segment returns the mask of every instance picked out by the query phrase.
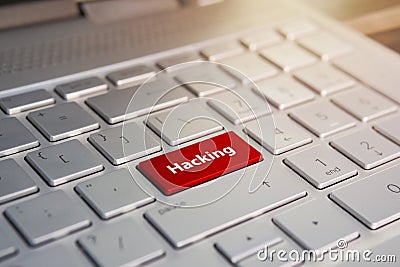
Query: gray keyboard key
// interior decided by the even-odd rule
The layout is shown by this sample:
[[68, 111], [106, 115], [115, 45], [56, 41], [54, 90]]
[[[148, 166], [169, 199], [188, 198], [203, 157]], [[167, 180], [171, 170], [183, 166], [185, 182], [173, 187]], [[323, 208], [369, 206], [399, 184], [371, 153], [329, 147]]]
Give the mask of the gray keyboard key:
[[377, 123], [374, 127], [377, 131], [399, 145], [400, 145], [400, 116], [398, 115], [396, 116], [381, 122]]
[[243, 49], [245, 48], [235, 41], [229, 41], [231, 42], [222, 43], [210, 46], [205, 48], [201, 50], [201, 54], [211, 61], [215, 61], [228, 57], [242, 53], [246, 49]]
[[146, 124], [170, 145], [175, 146], [188, 141], [222, 130], [224, 128], [209, 114], [211, 113], [199, 104], [188, 102], [172, 110], [157, 114], [149, 117]]
[[0, 204], [34, 193], [39, 190], [37, 186], [28, 174], [12, 159], [7, 159], [0, 162]]
[[319, 145], [292, 155], [291, 155], [284, 160], [284, 163], [290, 167], [317, 188], [322, 189], [351, 177], [357, 175], [357, 168], [348, 160], [332, 149], [323, 145]]
[[183, 68], [193, 65], [189, 64], [181, 64], [184, 63], [196, 61], [200, 61], [201, 59], [200, 55], [198, 53], [192, 52], [187, 52], [185, 53], [181, 53], [176, 55], [161, 59], [157, 61], [157, 65], [162, 69], [166, 69], [167, 72], [171, 72]]
[[333, 140], [331, 144], [333, 147], [365, 169], [371, 169], [394, 159], [400, 157], [400, 151], [399, 146], [389, 141], [371, 129], [366, 129]]
[[0, 157], [3, 157], [12, 154], [39, 146], [39, 142], [36, 138], [18, 119], [14, 118], [5, 118], [0, 120]]
[[90, 225], [90, 221], [86, 217], [85, 212], [68, 197], [64, 191], [54, 191], [53, 192], [45, 194], [31, 200], [17, 204], [6, 209], [5, 214], [12, 223], [31, 246], [35, 246], [60, 238]]
[[0, 227], [0, 261], [4, 258], [14, 254], [17, 252], [17, 249], [14, 244], [8, 237], [2, 229]]
[[156, 152], [161, 150], [160, 144], [150, 136], [144, 132], [144, 128], [141, 124], [139, 127], [136, 123], [127, 123], [122, 126], [109, 129], [93, 134], [89, 137], [89, 141], [114, 165], [119, 165], [127, 162]]
[[55, 103], [55, 99], [51, 95], [50, 93], [43, 89], [30, 92], [12, 96], [3, 98], [0, 99], [0, 106], [6, 114], [12, 115], [29, 110], [40, 107], [48, 105]]
[[44, 148], [27, 154], [26, 159], [29, 163], [42, 177], [50, 186], [57, 186], [72, 180], [80, 178], [102, 170], [103, 166], [97, 156], [93, 154], [77, 140], [72, 140], [70, 141]]
[[236, 125], [252, 120], [259, 118], [263, 116], [271, 113], [271, 109], [267, 102], [262, 98], [258, 96], [250, 90], [245, 89], [241, 89], [233, 92], [229, 92], [229, 91], [212, 96], [210, 101], [206, 102], [214, 109], [221, 114], [231, 122]]
[[287, 43], [280, 44], [275, 46], [264, 49], [260, 52], [262, 56], [276, 64], [286, 72], [292, 71], [292, 70], [309, 65], [317, 61], [317, 57], [308, 52], [292, 43], [287, 42]]
[[280, 75], [280, 76], [264, 80], [257, 83], [258, 88], [252, 88], [255, 92], [262, 95], [267, 98], [270, 103], [276, 107], [281, 110], [289, 108], [296, 105], [301, 104], [305, 102], [313, 100], [315, 96], [308, 88], [288, 75]]
[[158, 78], [157, 80], [149, 82], [141, 86], [130, 89], [118, 90], [113, 90], [108, 93], [90, 98], [85, 102], [94, 110], [108, 123], [113, 124], [144, 115], [188, 101], [190, 93], [186, 91], [184, 87], [178, 87], [170, 91], [168, 91], [176, 86], [176, 85], [173, 81], [165, 78]]
[[[222, 198], [210, 205], [205, 205], [194, 208], [181, 208], [179, 207], [172, 209], [168, 206], [159, 206], [148, 210], [145, 214], [145, 218], [150, 221], [167, 240], [176, 248], [181, 248], [246, 220], [275, 208], [289, 203], [305, 196], [306, 192], [302, 188], [297, 185], [293, 184], [294, 175], [284, 169], [278, 168], [272, 168], [268, 178], [268, 182], [253, 193], [249, 193], [248, 188], [248, 183], [241, 184], [235, 188]], [[176, 222], [183, 222], [189, 227], [182, 227], [182, 224]], [[238, 200], [240, 200], [240, 205], [235, 205]]]
[[339, 106], [360, 120], [366, 122], [385, 115], [396, 111], [397, 107], [394, 103], [390, 101], [381, 95], [367, 89], [367, 88], [359, 86], [357, 89], [342, 93], [334, 96], [332, 100], [335, 104]]
[[275, 44], [279, 42], [283, 39], [281, 35], [280, 35], [274, 31], [270, 30], [265, 30], [261, 31], [258, 31], [247, 35], [241, 38], [240, 41], [241, 43], [251, 50], [257, 50], [266, 46]]
[[304, 18], [297, 18], [279, 25], [278, 30], [279, 32], [288, 38], [288, 39], [293, 40], [298, 38], [309, 34], [314, 33], [318, 30], [318, 28], [315, 24]]
[[219, 62], [228, 66], [221, 66], [221, 68], [240, 80], [244, 84], [270, 77], [277, 74], [278, 70], [271, 64], [257, 54], [253, 53], [245, 53], [243, 54], [227, 58], [219, 61]]
[[132, 85], [137, 84], [141, 82], [154, 75], [155, 73], [150, 67], [143, 65], [139, 65], [132, 67], [125, 69], [124, 69], [110, 73], [106, 76], [108, 80], [114, 84], [116, 86]]
[[224, 87], [230, 89], [234, 88], [236, 84], [235, 80], [216, 65], [208, 63], [207, 64], [203, 63], [203, 64], [200, 63], [179, 73], [175, 78], [179, 83], [183, 84], [194, 94], [199, 97], [204, 97], [218, 92], [225, 91]]
[[335, 106], [329, 102], [322, 101], [314, 103], [294, 109], [290, 113], [291, 117], [313, 133], [321, 138], [325, 138], [326, 137], [355, 126], [356, 124], [355, 120], [349, 115]]
[[130, 173], [127, 169], [121, 169], [86, 181], [78, 184], [75, 189], [79, 194], [96, 212], [102, 219], [107, 219], [133, 210], [137, 208], [152, 202], [154, 199], [146, 194], [136, 183]]
[[245, 132], [259, 143], [263, 145], [268, 151], [276, 155], [281, 154], [288, 151], [312, 142], [312, 138], [308, 133], [298, 126], [293, 122], [284, 114], [274, 114], [275, 131], [271, 130], [270, 125], [272, 125], [272, 122], [263, 121], [263, 118], [258, 120], [247, 123], [245, 128]]
[[99, 123], [95, 119], [76, 103], [71, 102], [62, 104], [49, 108], [29, 113], [27, 117], [42, 133], [49, 141], [56, 141], [81, 134], [99, 128]]
[[273, 219], [274, 223], [291, 237], [305, 249], [312, 250], [318, 250], [317, 254], [323, 254], [322, 250], [328, 250], [338, 248], [343, 240], [347, 243], [359, 237], [359, 232], [351, 217], [342, 212], [330, 203], [321, 203], [315, 200], [314, 200], [277, 215]]
[[160, 243], [155, 237], [151, 235], [143, 225], [129, 219], [128, 219], [110, 224], [98, 230], [93, 231], [79, 239], [78, 242], [85, 252], [95, 262], [97, 266], [107, 267], [124, 266], [136, 266], [141, 265], [149, 261], [163, 256], [165, 252]]
[[382, 172], [374, 174], [366, 178], [339, 189], [332, 192], [330, 196], [334, 201], [367, 226], [372, 229], [376, 229], [394, 221], [400, 218], [400, 200], [399, 196], [400, 190], [400, 183], [399, 178], [400, 164]]
[[98, 77], [91, 77], [83, 79], [63, 84], [56, 86], [55, 91], [62, 97], [67, 100], [75, 99], [89, 94], [96, 93], [107, 90], [108, 89], [108, 85]]
[[309, 86], [321, 95], [324, 96], [350, 87], [355, 85], [355, 81], [344, 73], [327, 64], [323, 63], [320, 63], [294, 72], [294, 76], [301, 81]]
[[218, 239], [214, 245], [216, 249], [230, 261], [234, 264], [244, 259], [245, 258], [257, 253], [260, 250], [266, 247], [270, 247], [275, 245], [283, 241], [281, 237], [276, 233], [267, 231], [265, 226], [266, 226], [264, 221], [263, 224], [248, 224], [240, 226], [235, 229], [229, 233], [228, 232], [222, 237]]

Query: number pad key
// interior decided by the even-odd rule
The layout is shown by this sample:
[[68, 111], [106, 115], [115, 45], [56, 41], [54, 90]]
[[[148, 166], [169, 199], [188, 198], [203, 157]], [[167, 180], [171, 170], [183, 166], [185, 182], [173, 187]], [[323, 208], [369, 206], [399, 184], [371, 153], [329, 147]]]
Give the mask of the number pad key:
[[66, 182], [83, 177], [102, 170], [103, 166], [100, 162], [99, 158], [93, 154], [77, 140], [73, 140], [32, 152], [27, 154], [26, 159], [31, 166], [39, 173], [50, 186], [57, 186]]
[[353, 164], [348, 160], [332, 149], [323, 145], [319, 145], [290, 156], [285, 159], [284, 162], [286, 164], [317, 188], [319, 189], [323, 189], [333, 184], [344, 180], [353, 176], [357, 175], [357, 170]]
[[70, 103], [61, 104], [54, 107], [29, 113], [28, 118], [42, 133], [49, 141], [56, 141], [81, 134], [96, 129], [100, 127], [98, 122], [77, 104], [72, 102]]
[[77, 241], [89, 257], [95, 262], [97, 266], [111, 267], [118, 266], [137, 266], [154, 259], [163, 256], [165, 253], [158, 240], [144, 228], [144, 222], [141, 221], [140, 224], [130, 219], [125, 219], [125, 220], [114, 223], [92, 232], [84, 236]]
[[138, 158], [154, 153], [162, 149], [161, 148], [160, 144], [150, 136], [144, 132], [143, 126], [139, 126], [134, 122], [132, 123], [127, 123], [123, 126], [113, 128], [93, 134], [89, 137], [89, 141], [114, 165], [119, 165]]
[[397, 106], [393, 103], [382, 96], [365, 88], [360, 86], [360, 88], [334, 96], [332, 99], [333, 102], [357, 118], [362, 121], [366, 122], [376, 118], [387, 114], [393, 112], [397, 110]]
[[370, 129], [364, 129], [366, 130], [359, 131], [352, 134], [335, 139], [331, 143], [332, 146], [351, 159], [363, 168], [366, 169], [371, 169], [399, 157], [400, 155], [400, 151], [399, 146], [389, 141], [377, 133]]
[[328, 136], [344, 130], [355, 126], [356, 124], [353, 118], [343, 111], [339, 109], [331, 103], [323, 101], [318, 102], [310, 104], [296, 109], [291, 112], [290, 115], [292, 118], [321, 138], [324, 138]]
[[86, 218], [85, 213], [79, 206], [74, 204], [64, 191], [53, 191], [53, 192], [42, 195], [36, 198], [7, 208], [5, 214], [26, 240], [31, 246], [36, 246], [52, 240], [60, 238], [70, 233], [89, 226], [90, 224], [90, 220]]
[[98, 214], [103, 219], [107, 219], [132, 210], [149, 203], [153, 201], [153, 198], [144, 193], [140, 187], [136, 183], [130, 173], [127, 169], [121, 169], [111, 173], [82, 182], [76, 186], [76, 190], [89, 204]]

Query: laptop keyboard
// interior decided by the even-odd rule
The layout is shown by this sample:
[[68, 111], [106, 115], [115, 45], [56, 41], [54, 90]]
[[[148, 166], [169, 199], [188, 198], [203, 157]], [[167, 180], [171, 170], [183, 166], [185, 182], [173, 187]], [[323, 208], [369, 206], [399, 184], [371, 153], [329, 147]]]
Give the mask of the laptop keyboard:
[[[359, 68], [364, 60], [351, 44], [305, 18], [284, 23], [273, 29], [254, 31], [231, 40], [146, 63], [114, 70], [99, 76], [90, 76], [57, 85], [50, 90], [41, 89], [0, 99], [0, 106], [6, 115], [0, 121], [0, 206], [4, 212], [0, 225], [0, 265], [40, 266], [48, 251], [65, 259], [66, 266], [134, 266], [145, 264], [152, 266], [186, 266], [194, 259], [214, 266], [220, 265], [251, 266], [258, 265], [254, 257], [261, 248], [334, 249], [339, 239], [347, 242], [364, 238], [359, 228], [378, 229], [400, 218], [399, 180], [400, 135], [399, 90], [389, 90], [390, 86], [399, 86], [385, 76], [385, 68], [372, 68], [370, 62]], [[257, 177], [264, 177], [268, 163], [272, 156], [276, 157], [266, 180], [261, 179], [259, 188], [249, 195], [249, 183], [238, 183], [231, 189], [231, 181], [218, 176], [245, 170]], [[169, 170], [178, 176], [154, 171], [151, 166], [184, 156], [191, 150], [205, 146], [208, 153], [186, 161], [192, 166], [171, 165]], [[253, 149], [252, 159], [236, 162], [234, 168], [224, 161], [234, 152], [239, 154]], [[212, 252], [213, 257], [197, 259], [183, 256], [189, 247]], [[203, 169], [186, 175], [179, 175], [180, 171], [201, 166], [220, 159], [219, 169]], [[208, 205], [200, 205], [204, 195], [220, 196], [225, 196]], [[164, 205], [156, 201], [158, 193], [177, 206]], [[230, 147], [225, 146], [224, 139], [227, 135], [238, 142]], [[223, 88], [231, 88], [243, 97], [241, 102]], [[200, 60], [215, 61], [222, 65], [204, 65]], [[68, 253], [60, 253], [63, 249], [63, 239], [68, 241]], [[322, 204], [314, 198], [321, 193], [326, 197]], [[166, 73], [152, 77], [158, 70], [166, 68]], [[15, 229], [19, 234], [8, 234], [5, 229]], [[35, 256], [23, 256], [28, 248]], [[366, 85], [382, 88], [379, 93]], [[140, 184], [131, 177], [140, 176]], [[290, 261], [288, 265], [293, 266], [301, 263]], [[270, 129], [272, 115], [275, 129]], [[188, 83], [205, 80], [211, 83]], [[145, 85], [139, 86], [145, 79], [150, 79]], [[266, 99], [272, 107], [266, 110]], [[295, 208], [281, 210], [283, 205]], [[176, 178], [190, 180], [187, 184]], [[140, 100], [131, 104], [132, 97]], [[252, 80], [259, 88], [252, 88]], [[178, 208], [185, 205], [197, 207]]]

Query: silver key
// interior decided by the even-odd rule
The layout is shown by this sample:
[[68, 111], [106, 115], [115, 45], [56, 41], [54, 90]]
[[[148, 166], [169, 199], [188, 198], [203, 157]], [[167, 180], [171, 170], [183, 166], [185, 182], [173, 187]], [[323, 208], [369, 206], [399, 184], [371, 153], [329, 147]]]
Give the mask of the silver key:
[[53, 192], [45, 194], [31, 200], [17, 204], [6, 209], [5, 214], [12, 223], [31, 246], [36, 246], [65, 236], [72, 232], [88, 227], [90, 224], [90, 220], [86, 218], [85, 212], [81, 209], [79, 205], [75, 205], [63, 191], [53, 191]]
[[41, 132], [49, 141], [56, 141], [60, 140], [94, 130], [100, 127], [98, 122], [77, 104], [72, 102], [62, 104], [49, 108], [29, 113], [27, 117]]
[[376, 229], [394, 221], [400, 218], [400, 201], [399, 197], [400, 189], [400, 182], [399, 178], [400, 164], [391, 168], [375, 174], [364, 179], [351, 184], [347, 186], [333, 191], [330, 196], [334, 201], [362, 222], [371, 229]]
[[196, 61], [200, 61], [201, 59], [200, 55], [198, 53], [190, 52], [185, 52], [176, 55], [161, 59], [157, 61], [157, 65], [162, 69], [164, 69], [168, 72], [170, 72], [178, 70], [187, 67], [191, 66], [191, 64], [182, 64], [184, 63]]
[[289, 39], [292, 40], [296, 39], [303, 36], [316, 32], [319, 28], [314, 24], [308, 20], [304, 18], [297, 18], [282, 24], [278, 27], [278, 31]]
[[283, 39], [279, 34], [271, 30], [262, 30], [264, 31], [260, 31], [249, 34], [241, 38], [240, 41], [241, 43], [251, 50], [257, 50], [266, 46], [275, 44], [279, 42]]
[[331, 66], [324, 63], [320, 63], [294, 72], [294, 76], [301, 81], [309, 86], [321, 95], [324, 96], [350, 87], [355, 85], [355, 81], [347, 75], [336, 69]]
[[357, 170], [353, 164], [329, 147], [319, 145], [292, 155], [291, 155], [284, 160], [284, 163], [290, 167], [318, 189], [323, 189], [334, 184], [354, 176], [357, 175]]
[[0, 162], [0, 204], [34, 193], [38, 191], [38, 187], [26, 172], [12, 159], [7, 159]]
[[393, 112], [397, 111], [397, 106], [393, 103], [382, 96], [361, 86], [360, 85], [357, 89], [342, 93], [333, 97], [332, 100], [335, 104], [339, 106], [360, 120], [366, 122]]
[[280, 76], [264, 80], [257, 83], [258, 88], [252, 88], [256, 93], [261, 94], [266, 97], [269, 102], [276, 107], [281, 110], [289, 108], [296, 105], [301, 104], [314, 99], [315, 95], [306, 87], [292, 78], [291, 76], [287, 75], [280, 75]]
[[66, 100], [70, 100], [78, 98], [89, 94], [96, 93], [104, 91], [108, 89], [108, 85], [98, 77], [91, 77], [83, 79], [63, 84], [56, 86], [55, 90], [60, 96]]
[[331, 144], [333, 147], [365, 169], [371, 169], [394, 159], [400, 157], [400, 148], [377, 133], [370, 129], [365, 129], [333, 140]]
[[237, 227], [232, 231], [224, 233], [226, 234], [218, 239], [214, 245], [216, 249], [230, 261], [234, 264], [256, 253], [260, 250], [266, 247], [270, 247], [275, 245], [283, 241], [281, 237], [276, 233], [266, 230], [266, 224], [263, 220], [262, 224], [258, 223], [259, 224], [253, 223], [247, 224]]
[[15, 254], [18, 250], [15, 246], [13, 242], [12, 242], [1, 228], [0, 229], [0, 260], [11, 255]]
[[130, 219], [126, 219], [106, 226], [98, 230], [93, 231], [79, 239], [78, 243], [96, 264], [98, 266], [108, 267], [121, 266], [137, 266], [165, 255], [165, 252], [160, 243], [155, 237], [151, 235], [144, 226]]
[[221, 68], [240, 80], [243, 84], [248, 83], [270, 77], [277, 74], [278, 70], [274, 66], [263, 59], [255, 53], [245, 53], [243, 54], [227, 58], [219, 61], [219, 62], [228, 66], [221, 66]]
[[3, 157], [12, 154], [39, 146], [39, 142], [36, 138], [18, 119], [14, 118], [5, 118], [0, 120], [0, 157]]
[[287, 42], [287, 43], [282, 44], [261, 50], [261, 55], [267, 59], [271, 61], [287, 72], [291, 71], [295, 69], [309, 65], [317, 61], [317, 57], [308, 52], [292, 43]]
[[337, 248], [339, 241], [343, 240], [349, 242], [359, 237], [359, 232], [351, 217], [350, 217], [343, 213], [330, 203], [320, 203], [314, 200], [277, 215], [273, 218], [273, 222], [280, 228], [290, 236], [305, 249], [312, 250], [318, 250], [317, 254], [323, 254], [323, 251]]
[[146, 124], [170, 145], [175, 146], [188, 141], [222, 130], [224, 128], [209, 114], [211, 113], [199, 104], [188, 102], [172, 110], [161, 113], [151, 116], [147, 119]]
[[12, 96], [3, 98], [0, 99], [0, 106], [6, 114], [12, 115], [29, 110], [48, 105], [55, 103], [55, 99], [51, 95], [50, 93], [43, 89], [30, 92]]
[[215, 61], [228, 57], [239, 54], [243, 52], [244, 52], [244, 47], [235, 41], [231, 41], [231, 42], [222, 43], [207, 47], [201, 50], [201, 54], [211, 61]]
[[271, 110], [269, 106], [266, 101], [249, 90], [245, 89], [241, 89], [231, 92], [226, 92], [222, 93], [212, 96], [212, 99], [207, 102], [210, 106], [225, 117], [234, 124], [237, 125], [260, 117], [271, 113]]
[[259, 143], [263, 145], [268, 151], [276, 155], [281, 154], [288, 151], [312, 142], [311, 136], [301, 128], [294, 123], [284, 114], [274, 114], [275, 131], [270, 129], [269, 125], [272, 125], [272, 122], [268, 122], [263, 120], [264, 118], [254, 121], [247, 123], [245, 128], [245, 132]]
[[310, 36], [305, 37], [299, 40], [299, 44], [309, 50], [321, 57], [324, 60], [329, 60], [338, 56], [346, 54], [352, 51], [353, 47], [332, 34], [323, 32], [316, 35]]
[[231, 89], [235, 87], [236, 83], [234, 79], [219, 68], [215, 65], [205, 64], [199, 64], [195, 66], [187, 69], [186, 69], [178, 74], [175, 78], [178, 82], [183, 84], [194, 94], [199, 97], [203, 97], [212, 94], [223, 91], [224, 87]]
[[122, 169], [94, 178], [78, 184], [75, 189], [79, 194], [96, 212], [102, 219], [109, 219], [116, 216], [130, 211], [152, 202], [154, 199], [146, 194], [135, 182], [129, 171], [126, 169]]
[[400, 116], [398, 115], [396, 116], [381, 122], [377, 123], [374, 127], [379, 133], [383, 134], [383, 135], [399, 145], [400, 145]]
[[133, 85], [137, 84], [149, 78], [155, 74], [155, 73], [150, 67], [143, 65], [138, 65], [133, 67], [132, 67], [125, 69], [124, 69], [110, 73], [106, 76], [108, 80], [116, 86]]
[[160, 144], [150, 136], [144, 132], [143, 126], [138, 126], [135, 122], [125, 124], [122, 126], [109, 129], [93, 134], [89, 137], [89, 141], [114, 165], [119, 165], [127, 162], [156, 152], [161, 150]]
[[[148, 210], [145, 214], [145, 218], [151, 222], [159, 231], [173, 246], [178, 248], [186, 246], [203, 238], [230, 227], [258, 215], [268, 211], [276, 207], [284, 205], [305, 196], [306, 192], [297, 185], [293, 184], [294, 175], [287, 171], [281, 168], [272, 168], [268, 177], [268, 181], [252, 194], [248, 192], [248, 183], [239, 184], [235, 189], [231, 191], [212, 205], [206, 205], [193, 208], [176, 208], [172, 209], [167, 206], [159, 206]], [[182, 222], [191, 227], [184, 227], [176, 222]], [[240, 205], [232, 206], [240, 199]]]
[[295, 109], [291, 111], [290, 116], [302, 125], [308, 129], [321, 138], [325, 138], [326, 137], [355, 126], [357, 124], [352, 117], [329, 102], [322, 101], [314, 103]]
[[98, 158], [93, 154], [77, 140], [72, 140], [70, 141], [44, 148], [27, 154], [26, 159], [29, 163], [42, 177], [50, 186], [57, 186], [72, 180], [80, 178], [102, 170], [103, 166]]
[[168, 91], [177, 85], [172, 81], [165, 78], [158, 78], [157, 80], [149, 82], [141, 86], [130, 89], [118, 90], [113, 90], [108, 93], [90, 98], [85, 102], [94, 110], [108, 123], [113, 124], [137, 117], [185, 102], [189, 99], [189, 93], [182, 87], [178, 87], [170, 91]]

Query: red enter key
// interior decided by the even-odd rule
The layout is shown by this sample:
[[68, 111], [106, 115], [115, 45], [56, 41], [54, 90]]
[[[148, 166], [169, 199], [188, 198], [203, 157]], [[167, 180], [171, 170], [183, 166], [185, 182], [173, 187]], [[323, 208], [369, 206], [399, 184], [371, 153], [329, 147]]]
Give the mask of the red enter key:
[[233, 132], [231, 131], [180, 149], [139, 163], [138, 167], [141, 172], [148, 178], [166, 195], [170, 195], [186, 189], [200, 184], [249, 165], [253, 164], [262, 160], [262, 154], [255, 149]]

